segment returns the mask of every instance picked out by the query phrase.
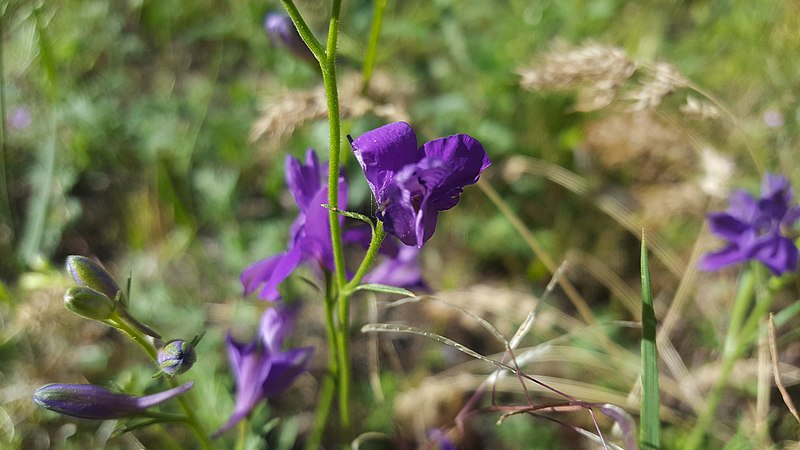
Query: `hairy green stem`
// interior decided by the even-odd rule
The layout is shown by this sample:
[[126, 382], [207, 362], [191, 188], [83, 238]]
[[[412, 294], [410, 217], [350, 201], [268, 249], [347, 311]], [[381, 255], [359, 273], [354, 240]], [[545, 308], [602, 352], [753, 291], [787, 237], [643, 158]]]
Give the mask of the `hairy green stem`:
[[[115, 312], [111, 319], [116, 324], [118, 329], [126, 334], [144, 350], [153, 361], [157, 364], [157, 350], [149, 338], [136, 327], [128, 324], [119, 314]], [[193, 431], [197, 438], [203, 449], [207, 450], [214, 449], [208, 434], [198, 420], [194, 408], [185, 396], [181, 395], [175, 398], [180, 405], [186, 417], [186, 422]], [[178, 387], [176, 380], [171, 377], [165, 377], [166, 381], [170, 388]]]
[[328, 345], [328, 366], [321, 390], [315, 416], [315, 421], [310, 435], [306, 443], [306, 449], [311, 450], [317, 450], [320, 446], [322, 437], [329, 415], [336, 389], [336, 385], [338, 369], [338, 349], [336, 345], [337, 337], [337, 331], [334, 318], [335, 303], [335, 299], [330, 296], [332, 292], [330, 276], [326, 276], [326, 280], [325, 317], [325, 322]]
[[366, 93], [368, 90], [376, 58], [378, 45], [384, 14], [387, 4], [387, 0], [374, 0], [374, 10], [367, 51], [364, 59], [363, 72], [363, 83], [362, 92]]

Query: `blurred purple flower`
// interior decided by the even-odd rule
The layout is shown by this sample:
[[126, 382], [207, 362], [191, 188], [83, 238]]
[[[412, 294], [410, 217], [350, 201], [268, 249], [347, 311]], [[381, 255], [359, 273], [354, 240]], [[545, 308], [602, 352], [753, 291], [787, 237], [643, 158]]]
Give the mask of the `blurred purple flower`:
[[[286, 161], [286, 175], [287, 183], [300, 210], [297, 218], [291, 227], [289, 246], [287, 251], [256, 262], [244, 270], [241, 277], [245, 296], [260, 289], [259, 298], [274, 301], [280, 299], [278, 287], [300, 263], [311, 262], [313, 267], [318, 267], [330, 271], [334, 270], [333, 253], [330, 232], [329, 211], [320, 205], [328, 202], [328, 190], [323, 183], [326, 177], [314, 151], [310, 149], [307, 151], [305, 165], [290, 155]], [[376, 267], [373, 272], [380, 271], [387, 275], [383, 276], [373, 273], [367, 275], [368, 282], [394, 285], [409, 288], [422, 286], [421, 277], [413, 275], [420, 273], [415, 253], [405, 252], [401, 256], [396, 247], [387, 239], [381, 249], [381, 253], [391, 258], [402, 257], [394, 262], [390, 258]], [[347, 243], [358, 243], [366, 247], [370, 239], [368, 226], [346, 231], [342, 239]], [[347, 209], [347, 185], [343, 177], [339, 179], [340, 209]], [[395, 274], [392, 270], [400, 270]]]
[[10, 128], [19, 130], [26, 129], [31, 126], [32, 122], [32, 116], [28, 108], [23, 106], [19, 106], [14, 108], [8, 118], [8, 124]]
[[258, 334], [251, 343], [237, 343], [228, 333], [227, 342], [229, 361], [236, 380], [236, 399], [233, 413], [227, 422], [216, 432], [215, 436], [222, 434], [251, 413], [258, 403], [265, 399], [272, 397], [287, 389], [296, 378], [305, 371], [314, 350], [310, 347], [281, 351], [282, 342], [292, 327], [292, 313], [286, 309], [275, 307], [266, 310], [262, 316]]
[[[290, 155], [286, 160], [286, 173], [287, 183], [300, 210], [299, 214], [291, 228], [289, 246], [287, 251], [256, 262], [244, 270], [241, 277], [245, 296], [261, 288], [259, 298], [275, 301], [281, 298], [277, 288], [301, 262], [315, 262], [324, 269], [333, 270], [334, 266], [330, 232], [329, 211], [320, 205], [328, 202], [328, 189], [322, 185], [324, 174], [314, 151], [310, 148], [307, 152], [305, 165]], [[340, 208], [346, 208], [347, 186], [343, 178], [339, 178]]]
[[798, 263], [798, 248], [791, 239], [780, 233], [791, 228], [800, 217], [800, 208], [793, 206], [793, 195], [791, 187], [787, 179], [779, 175], [767, 174], [762, 182], [761, 198], [754, 198], [745, 191], [734, 191], [729, 198], [729, 208], [727, 212], [715, 212], [708, 215], [709, 224], [712, 232], [728, 242], [728, 245], [717, 251], [706, 254], [699, 264], [700, 270], [713, 271], [749, 260], [760, 261], [776, 275], [796, 270]]
[[264, 27], [274, 45], [279, 46], [283, 46], [298, 58], [311, 61], [315, 60], [314, 56], [302, 39], [290, 17], [281, 13], [270, 13], [266, 15], [264, 22]]
[[353, 150], [363, 170], [378, 205], [378, 218], [383, 221], [387, 232], [396, 236], [406, 245], [420, 247], [431, 237], [435, 230], [438, 212], [452, 208], [457, 204], [464, 187], [477, 182], [480, 175], [491, 163], [481, 143], [467, 134], [459, 134], [430, 141], [418, 149], [416, 134], [406, 122], [395, 122], [368, 132], [351, 142]]
[[193, 382], [189, 382], [175, 388], [155, 394], [140, 397], [127, 394], [113, 392], [103, 387], [90, 384], [52, 384], [41, 387], [35, 392], [33, 399], [41, 407], [66, 415], [80, 418], [102, 420], [141, 416], [147, 415], [147, 409], [166, 401], [187, 391], [193, 386]]
[[444, 431], [438, 428], [435, 428], [428, 431], [428, 438], [439, 445], [440, 450], [456, 450], [456, 447]]

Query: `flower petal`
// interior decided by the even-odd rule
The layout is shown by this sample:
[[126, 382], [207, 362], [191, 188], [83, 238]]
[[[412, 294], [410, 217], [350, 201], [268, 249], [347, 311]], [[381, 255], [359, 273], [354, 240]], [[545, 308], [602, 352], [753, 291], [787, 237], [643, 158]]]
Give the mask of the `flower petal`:
[[275, 255], [255, 263], [244, 270], [241, 277], [245, 295], [251, 293], [257, 289], [263, 284], [263, 288], [259, 294], [259, 298], [272, 301], [276, 301], [280, 298], [280, 294], [277, 288], [291, 273], [299, 263], [302, 255], [299, 248], [295, 247], [293, 249], [281, 254]]
[[440, 159], [446, 162], [449, 168], [448, 176], [440, 183], [439, 187], [447, 191], [476, 183], [483, 170], [490, 166], [491, 162], [482, 144], [471, 136], [464, 134], [458, 134], [427, 142], [422, 146], [426, 158], [433, 158]]
[[308, 149], [306, 155], [306, 161], [304, 165], [297, 159], [291, 156], [287, 156], [285, 165], [286, 177], [286, 182], [296, 202], [302, 211], [306, 211], [313, 198], [322, 187], [321, 180], [323, 174], [316, 155], [313, 149]]
[[712, 232], [726, 240], [735, 242], [740, 239], [742, 235], [752, 228], [750, 224], [746, 223], [726, 212], [715, 212], [707, 215], [707, 219], [709, 223], [709, 227]]
[[269, 374], [262, 386], [262, 392], [263, 396], [269, 398], [283, 391], [301, 374], [305, 371], [313, 353], [313, 347], [305, 347], [271, 355], [272, 357], [272, 366]]
[[407, 165], [417, 162], [420, 158], [421, 154], [417, 147], [417, 138], [412, 128], [406, 122], [395, 122], [365, 133], [352, 142], [353, 151], [363, 170], [369, 185], [379, 205], [385, 200], [385, 190], [397, 172]]
[[708, 253], [699, 261], [698, 266], [700, 270], [707, 271], [715, 271], [734, 264], [740, 263], [747, 260], [747, 257], [736, 244], [731, 244], [718, 251]]
[[752, 247], [748, 253], [749, 259], [754, 259], [760, 261], [772, 271], [777, 277], [784, 273], [796, 270], [798, 262], [798, 250], [795, 244], [789, 239], [782, 236], [775, 232], [761, 238]]

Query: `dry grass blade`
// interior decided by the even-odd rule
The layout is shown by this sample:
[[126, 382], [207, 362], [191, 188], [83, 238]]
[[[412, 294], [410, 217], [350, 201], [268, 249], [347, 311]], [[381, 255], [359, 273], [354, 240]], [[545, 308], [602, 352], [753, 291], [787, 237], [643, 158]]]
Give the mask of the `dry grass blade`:
[[[515, 180], [525, 173], [537, 176], [542, 176], [566, 188], [574, 193], [593, 200], [596, 206], [603, 211], [638, 238], [641, 230], [644, 226], [628, 208], [618, 201], [611, 197], [602, 195], [594, 197], [589, 182], [582, 177], [560, 166], [545, 161], [523, 156], [516, 156], [509, 159], [503, 167], [504, 176], [510, 180]], [[674, 276], [680, 277], [683, 271], [683, 264], [680, 259], [663, 240], [656, 235], [651, 233], [649, 237], [649, 247]]]
[[778, 366], [778, 358], [776, 340], [776, 332], [773, 314], [770, 314], [769, 319], [769, 347], [772, 358], [773, 373], [776, 385], [780, 392], [784, 402], [791, 413], [800, 424], [800, 416], [792, 400], [781, 379], [780, 370]]

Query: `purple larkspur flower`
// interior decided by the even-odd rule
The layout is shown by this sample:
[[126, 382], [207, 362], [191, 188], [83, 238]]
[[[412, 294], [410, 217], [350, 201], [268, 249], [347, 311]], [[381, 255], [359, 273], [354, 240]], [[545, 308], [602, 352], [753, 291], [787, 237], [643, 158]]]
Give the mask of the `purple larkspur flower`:
[[305, 371], [314, 350], [310, 347], [282, 351], [281, 346], [286, 335], [292, 330], [292, 313], [288, 310], [276, 307], [268, 309], [263, 314], [259, 328], [258, 334], [252, 342], [244, 343], [235, 342], [229, 333], [227, 339], [227, 346], [230, 365], [233, 370], [236, 381], [236, 399], [233, 413], [227, 422], [216, 432], [215, 436], [222, 434], [251, 413], [261, 400], [275, 396], [285, 390], [301, 374]]
[[456, 450], [456, 447], [444, 431], [438, 428], [435, 428], [428, 431], [428, 438], [434, 443], [438, 444], [439, 450]]
[[363, 170], [378, 205], [378, 218], [382, 221], [387, 232], [396, 236], [406, 245], [420, 247], [431, 237], [435, 230], [438, 212], [452, 208], [457, 204], [464, 187], [477, 182], [481, 174], [491, 163], [481, 143], [469, 135], [458, 134], [429, 141], [418, 148], [416, 134], [406, 122], [395, 122], [368, 132], [351, 142], [353, 150]]
[[296, 56], [301, 59], [313, 61], [315, 58], [313, 54], [302, 39], [290, 17], [284, 14], [274, 12], [269, 13], [265, 16], [264, 27], [274, 45], [283, 46]]
[[162, 403], [187, 391], [193, 386], [193, 382], [189, 382], [175, 388], [151, 395], [139, 396], [113, 392], [101, 386], [89, 384], [49, 384], [38, 389], [33, 396], [34, 401], [41, 407], [66, 415], [80, 418], [102, 420], [141, 416], [147, 416], [147, 409]]
[[[241, 277], [245, 296], [259, 289], [259, 298], [274, 301], [280, 299], [278, 287], [300, 263], [310, 263], [311, 267], [330, 271], [334, 270], [333, 253], [330, 231], [329, 211], [320, 205], [328, 202], [328, 189], [324, 183], [326, 176], [313, 150], [307, 150], [305, 164], [289, 155], [286, 160], [286, 176], [287, 184], [300, 210], [298, 216], [290, 229], [290, 239], [287, 251], [261, 260], [251, 265], [244, 270]], [[372, 272], [366, 278], [372, 283], [393, 284], [397, 286], [409, 288], [422, 286], [421, 277], [414, 278], [414, 273], [420, 274], [416, 254], [405, 252], [401, 255], [390, 240], [386, 240], [380, 251], [387, 259], [382, 262], [373, 270], [388, 274], [382, 277]], [[344, 243], [359, 244], [367, 247], [370, 239], [368, 226], [346, 231], [343, 237]], [[343, 176], [339, 181], [339, 208], [347, 209], [347, 185]], [[401, 260], [391, 261], [400, 256]], [[401, 270], [395, 273], [391, 270]]]
[[[260, 288], [259, 297], [271, 301], [280, 299], [278, 287], [301, 262], [313, 262], [324, 269], [333, 270], [334, 266], [330, 232], [329, 211], [320, 205], [328, 202], [328, 189], [322, 183], [324, 175], [316, 155], [310, 148], [307, 152], [305, 165], [290, 155], [286, 160], [286, 176], [288, 186], [300, 210], [299, 214], [291, 228], [288, 251], [267, 258], [252, 264], [243, 271], [241, 278], [245, 296]], [[344, 178], [340, 178], [339, 189], [341, 199], [339, 207], [346, 208], [347, 188]]]
[[767, 174], [762, 182], [761, 197], [755, 198], [746, 192], [741, 190], [733, 192], [729, 198], [729, 209], [725, 212], [715, 212], [708, 215], [709, 224], [712, 232], [729, 243], [718, 251], [707, 253], [699, 263], [700, 270], [713, 271], [735, 264], [751, 260], [761, 262], [776, 275], [796, 270], [798, 263], [798, 249], [794, 242], [782, 233], [793, 227], [800, 217], [800, 208], [793, 205], [793, 194], [789, 181], [781, 175]]

